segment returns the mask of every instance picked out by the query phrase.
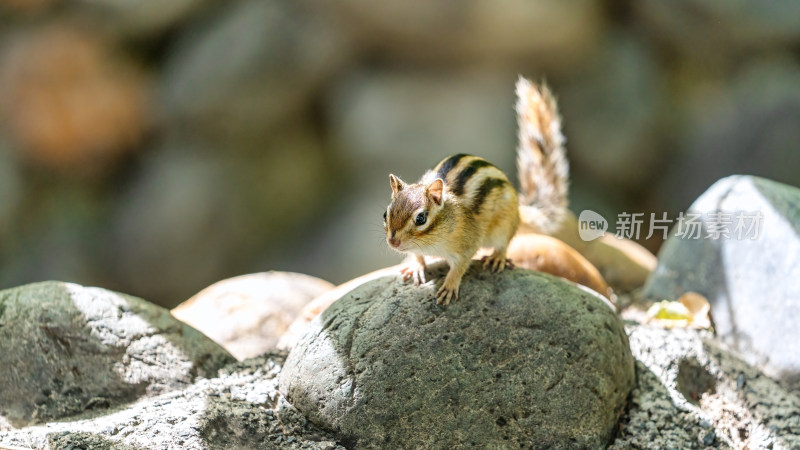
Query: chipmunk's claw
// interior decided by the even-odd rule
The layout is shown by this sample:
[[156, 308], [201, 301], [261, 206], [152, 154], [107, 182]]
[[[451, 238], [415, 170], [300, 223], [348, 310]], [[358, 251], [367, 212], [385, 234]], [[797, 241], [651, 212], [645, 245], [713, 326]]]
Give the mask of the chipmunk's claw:
[[441, 287], [437, 292], [436, 296], [437, 298], [437, 305], [449, 305], [450, 301], [456, 301], [458, 298], [458, 287], [452, 288], [445, 283]]
[[411, 265], [401, 268], [400, 272], [403, 274], [403, 281], [407, 282], [412, 279], [414, 284], [416, 286], [426, 282], [425, 267], [419, 264], [411, 264]]
[[493, 272], [501, 272], [507, 267], [510, 269], [516, 268], [515, 267], [512, 261], [504, 256], [496, 255], [494, 254], [490, 256], [485, 256], [481, 259], [483, 263], [483, 269], [489, 269]]

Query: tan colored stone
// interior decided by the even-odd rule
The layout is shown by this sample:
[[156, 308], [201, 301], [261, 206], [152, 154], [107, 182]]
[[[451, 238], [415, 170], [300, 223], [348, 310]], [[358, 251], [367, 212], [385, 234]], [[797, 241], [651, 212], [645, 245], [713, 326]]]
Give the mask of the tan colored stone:
[[605, 280], [614, 291], [620, 293], [629, 292], [643, 286], [651, 272], [655, 269], [657, 262], [655, 255], [636, 242], [626, 239], [619, 239], [610, 234], [606, 234], [595, 240], [587, 242], [581, 239], [578, 232], [578, 225], [576, 217], [570, 213], [559, 231], [552, 235], [576, 250], [597, 268]]
[[172, 315], [202, 332], [222, 346], [240, 360], [255, 356], [275, 348], [278, 340], [310, 300], [335, 287], [326, 281], [303, 274], [284, 272], [269, 272], [239, 276], [218, 282], [208, 287], [172, 310]]

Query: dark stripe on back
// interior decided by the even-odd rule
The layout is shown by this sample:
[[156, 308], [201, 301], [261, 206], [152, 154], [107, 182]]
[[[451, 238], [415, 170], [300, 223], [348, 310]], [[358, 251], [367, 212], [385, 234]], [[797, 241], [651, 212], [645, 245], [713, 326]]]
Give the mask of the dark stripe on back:
[[452, 191], [455, 195], [459, 196], [463, 195], [465, 186], [467, 182], [475, 172], [484, 167], [493, 166], [490, 163], [482, 159], [476, 159], [469, 164], [463, 171], [459, 173], [454, 182]]
[[443, 161], [440, 166], [437, 172], [436, 177], [446, 181], [447, 174], [455, 167], [462, 158], [470, 156], [466, 154], [458, 154], [450, 157]]
[[477, 191], [473, 200], [471, 207], [471, 211], [473, 215], [478, 215], [483, 204], [486, 198], [493, 189], [501, 187], [507, 183], [507, 180], [496, 178], [486, 178]]

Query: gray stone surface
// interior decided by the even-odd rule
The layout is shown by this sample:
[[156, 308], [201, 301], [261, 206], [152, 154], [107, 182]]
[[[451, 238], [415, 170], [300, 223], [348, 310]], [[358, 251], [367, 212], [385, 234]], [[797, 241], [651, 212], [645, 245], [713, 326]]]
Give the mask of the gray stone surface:
[[225, 449], [260, 449], [269, 448], [343, 450], [330, 436], [312, 425], [277, 393], [277, 378], [286, 354], [275, 353], [232, 364], [222, 369], [218, 377], [200, 380], [185, 389], [168, 393], [141, 401], [103, 416], [29, 427], [19, 430], [0, 432], [0, 449], [3, 445], [41, 449]]
[[[431, 281], [419, 287], [402, 283], [397, 274], [381, 277], [358, 287], [331, 305], [312, 324], [312, 328], [291, 351], [280, 379], [281, 392], [315, 424], [334, 432], [345, 445], [366, 448], [417, 447], [475, 445], [493, 447], [517, 446], [536, 441], [537, 445], [598, 447], [609, 442], [634, 380], [633, 362], [620, 319], [604, 298], [549, 275], [518, 269], [491, 275], [475, 263], [462, 283], [459, 300], [448, 307], [437, 306], [433, 297], [437, 286]], [[428, 279], [439, 281], [446, 272], [446, 264], [437, 264], [429, 270]]]
[[789, 392], [757, 369], [748, 365], [733, 353], [715, 341], [711, 332], [695, 330], [666, 330], [650, 326], [628, 323], [626, 327], [632, 351], [636, 360], [637, 384], [630, 398], [630, 405], [620, 424], [620, 430], [610, 448], [617, 449], [701, 448], [711, 446], [719, 448], [798, 448], [800, 444], [800, 399], [795, 393]]
[[43, 282], [0, 291], [0, 416], [14, 427], [66, 417], [88, 411], [104, 410], [139, 398], [189, 386], [197, 377], [212, 377], [220, 367], [233, 359], [226, 351], [202, 334], [171, 317], [168, 311], [141, 299], [97, 288], [87, 288], [75, 284], [56, 282]]
[[[643, 297], [653, 299], [677, 299], [683, 292], [694, 291], [704, 295], [709, 299], [716, 330], [721, 340], [742, 353], [749, 363], [761, 366], [768, 375], [783, 379], [797, 388], [800, 381], [800, 306], [797, 300], [800, 296], [800, 223], [800, 189], [760, 178], [747, 176], [731, 176], [718, 181], [693, 203], [688, 212], [701, 214], [700, 238], [695, 239], [693, 233], [680, 239], [673, 234], [659, 252], [659, 264], [645, 286]], [[756, 212], [761, 214], [759, 229], [747, 234], [748, 228], [755, 221], [745, 219], [741, 239], [737, 229], [737, 214], [742, 213], [746, 219]], [[713, 233], [716, 226], [723, 226], [729, 231], [729, 238], [721, 234], [716, 240]], [[726, 224], [715, 213], [730, 214], [730, 224]]]

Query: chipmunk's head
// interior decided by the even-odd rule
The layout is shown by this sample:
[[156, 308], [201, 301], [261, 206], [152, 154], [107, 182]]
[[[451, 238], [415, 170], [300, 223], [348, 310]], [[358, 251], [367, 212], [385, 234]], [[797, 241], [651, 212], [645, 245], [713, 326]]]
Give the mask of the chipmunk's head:
[[386, 240], [390, 247], [398, 251], [405, 252], [417, 250], [421, 252], [426, 247], [432, 244], [428, 239], [439, 221], [441, 211], [444, 201], [444, 184], [442, 179], [437, 179], [427, 184], [416, 184], [408, 185], [394, 175], [390, 175], [390, 183], [392, 190], [392, 199], [384, 215], [384, 229], [386, 233]]

